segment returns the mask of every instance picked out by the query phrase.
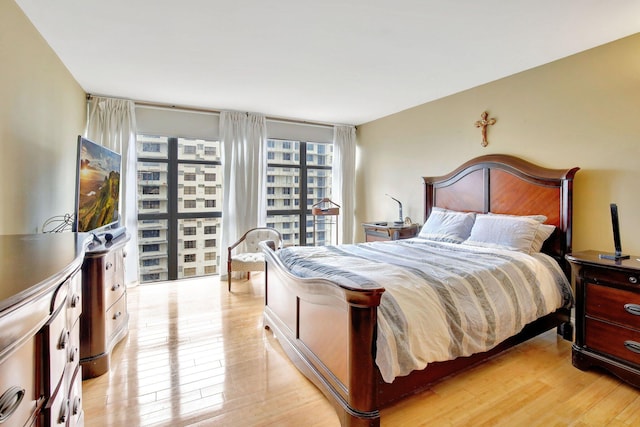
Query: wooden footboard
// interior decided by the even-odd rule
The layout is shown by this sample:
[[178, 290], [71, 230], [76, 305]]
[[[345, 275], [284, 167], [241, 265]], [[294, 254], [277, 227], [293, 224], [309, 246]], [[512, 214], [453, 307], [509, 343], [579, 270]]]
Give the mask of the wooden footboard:
[[312, 279], [301, 279], [288, 273], [272, 250], [263, 241], [262, 245], [266, 255], [266, 280], [264, 322], [266, 328], [271, 329], [287, 354], [300, 371], [316, 385], [333, 405], [337, 412], [343, 426], [378, 426], [380, 416], [378, 408], [376, 382], [379, 375], [374, 358], [377, 310], [384, 288], [362, 290], [346, 289], [326, 280]]

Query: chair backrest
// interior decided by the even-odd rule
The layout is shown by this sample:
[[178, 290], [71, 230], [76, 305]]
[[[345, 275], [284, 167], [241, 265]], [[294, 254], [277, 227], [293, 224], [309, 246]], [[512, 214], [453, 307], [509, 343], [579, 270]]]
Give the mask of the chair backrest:
[[261, 227], [250, 230], [246, 234], [244, 245], [244, 252], [260, 252], [259, 242], [267, 240], [271, 240], [275, 242], [276, 247], [281, 247], [281, 237], [280, 233], [276, 230], [272, 228]]

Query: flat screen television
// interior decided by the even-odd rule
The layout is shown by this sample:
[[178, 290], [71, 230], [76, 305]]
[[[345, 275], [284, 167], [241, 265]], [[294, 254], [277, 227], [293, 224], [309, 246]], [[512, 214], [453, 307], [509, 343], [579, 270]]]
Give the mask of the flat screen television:
[[119, 217], [120, 184], [121, 164], [121, 155], [79, 135], [77, 151], [76, 200], [75, 212], [74, 231], [81, 232], [96, 232], [105, 231], [118, 223]]

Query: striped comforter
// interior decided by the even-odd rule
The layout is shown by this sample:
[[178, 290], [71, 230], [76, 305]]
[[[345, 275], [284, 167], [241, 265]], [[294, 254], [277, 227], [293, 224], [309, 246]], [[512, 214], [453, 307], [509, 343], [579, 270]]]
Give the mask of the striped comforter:
[[541, 253], [532, 255], [517, 252], [430, 241], [418, 238], [397, 241], [318, 247], [290, 247], [279, 251], [280, 258], [292, 273], [300, 277], [322, 277], [342, 285], [356, 288], [385, 287], [378, 313], [378, 328], [376, 362], [385, 381], [392, 382], [394, 378], [424, 368], [431, 362], [448, 360], [488, 350], [521, 330], [526, 324], [563, 306], [571, 306], [573, 299], [570, 285], [557, 263], [550, 257]]

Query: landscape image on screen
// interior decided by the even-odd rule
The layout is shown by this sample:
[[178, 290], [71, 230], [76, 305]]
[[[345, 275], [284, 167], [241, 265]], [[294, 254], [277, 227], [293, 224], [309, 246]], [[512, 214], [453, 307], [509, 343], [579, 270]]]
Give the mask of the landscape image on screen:
[[81, 232], [90, 231], [107, 225], [117, 220], [119, 197], [120, 173], [120, 155], [92, 142], [82, 139], [79, 146], [78, 177], [78, 219], [77, 231]]

